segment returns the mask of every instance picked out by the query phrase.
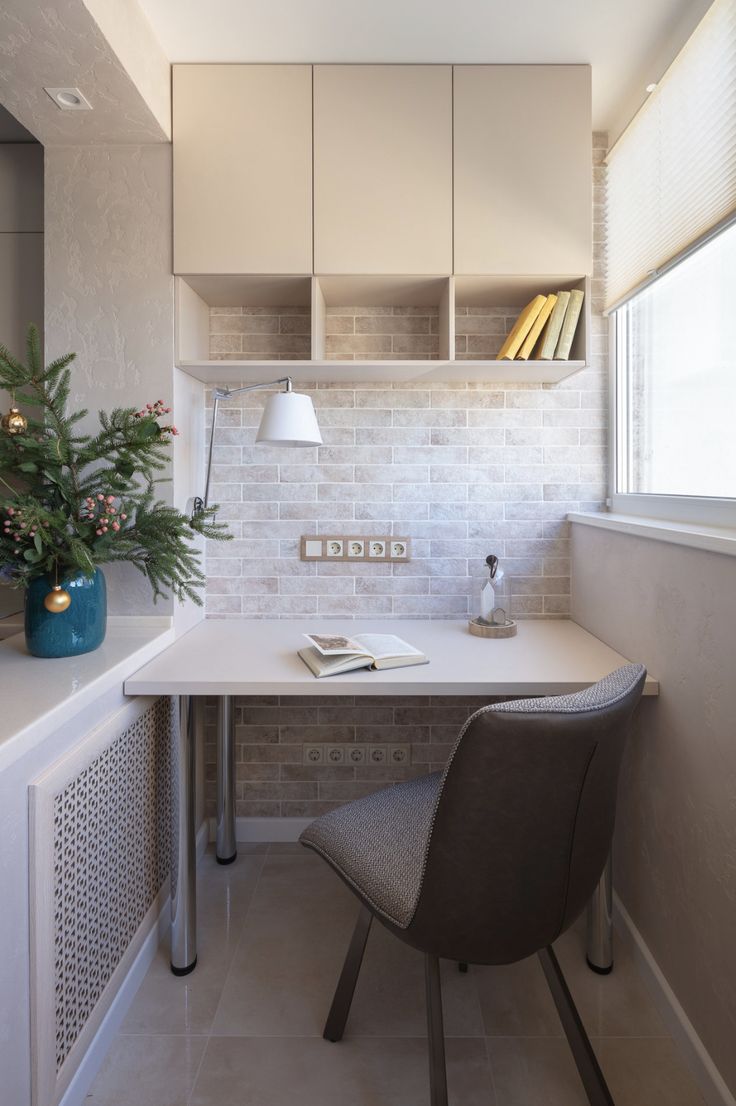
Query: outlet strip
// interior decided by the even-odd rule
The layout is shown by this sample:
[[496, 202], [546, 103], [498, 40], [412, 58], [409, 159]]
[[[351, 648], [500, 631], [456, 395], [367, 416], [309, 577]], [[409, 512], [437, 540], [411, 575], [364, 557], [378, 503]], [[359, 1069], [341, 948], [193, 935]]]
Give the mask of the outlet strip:
[[303, 745], [303, 764], [315, 766], [388, 766], [403, 767], [411, 764], [411, 745], [403, 743], [382, 743], [378, 744], [356, 743], [313, 743]]
[[371, 537], [361, 536], [326, 536], [302, 535], [300, 545], [300, 557], [302, 561], [376, 562], [406, 562], [411, 559], [410, 538], [386, 536]]

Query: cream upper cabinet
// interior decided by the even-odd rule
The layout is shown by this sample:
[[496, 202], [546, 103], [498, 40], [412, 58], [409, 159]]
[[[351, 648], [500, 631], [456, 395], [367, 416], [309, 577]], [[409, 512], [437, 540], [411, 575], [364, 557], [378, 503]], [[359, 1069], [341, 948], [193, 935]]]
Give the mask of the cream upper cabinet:
[[592, 263], [591, 77], [589, 66], [577, 65], [456, 66], [454, 70], [454, 269], [457, 274], [588, 274]]
[[174, 223], [174, 271], [178, 273], [258, 273], [309, 274], [312, 270], [312, 71], [309, 65], [203, 65], [174, 65], [173, 78]]
[[450, 274], [452, 267], [452, 74], [450, 65], [318, 65], [314, 67], [314, 220], [315, 272], [325, 274]]

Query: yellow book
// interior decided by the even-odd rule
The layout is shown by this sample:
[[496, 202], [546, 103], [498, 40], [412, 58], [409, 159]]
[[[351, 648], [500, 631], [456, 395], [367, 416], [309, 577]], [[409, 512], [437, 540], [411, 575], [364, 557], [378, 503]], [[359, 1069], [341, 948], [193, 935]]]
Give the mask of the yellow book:
[[554, 357], [555, 360], [568, 360], [572, 344], [582, 307], [584, 294], [581, 290], [572, 290]]
[[517, 359], [528, 359], [545, 325], [553, 310], [557, 301], [557, 294], [549, 294], [547, 297], [517, 355]]
[[557, 301], [548, 320], [535, 353], [535, 359], [546, 360], [553, 360], [558, 340], [570, 298], [570, 291], [560, 291], [557, 295]]
[[539, 313], [546, 303], [546, 297], [538, 294], [530, 303], [526, 305], [518, 317], [510, 333], [506, 339], [497, 358], [513, 360], [516, 355]]

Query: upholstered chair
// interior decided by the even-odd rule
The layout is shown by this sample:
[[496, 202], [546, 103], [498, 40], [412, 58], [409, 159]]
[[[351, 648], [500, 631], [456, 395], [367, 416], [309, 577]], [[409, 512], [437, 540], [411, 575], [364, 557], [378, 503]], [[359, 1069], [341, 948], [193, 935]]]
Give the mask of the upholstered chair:
[[301, 842], [321, 855], [356, 895], [362, 906], [323, 1034], [331, 1042], [342, 1038], [373, 917], [401, 940], [424, 953], [432, 1106], [446, 1106], [447, 1100], [439, 958], [480, 965], [508, 964], [538, 953], [589, 1100], [593, 1106], [610, 1106], [612, 1099], [551, 947], [580, 915], [601, 877], [611, 847], [619, 770], [631, 717], [642, 692], [646, 673], [641, 665], [624, 666], [580, 693], [492, 704], [475, 712], [462, 728], [445, 770], [393, 786], [343, 806], [315, 820], [302, 834]]

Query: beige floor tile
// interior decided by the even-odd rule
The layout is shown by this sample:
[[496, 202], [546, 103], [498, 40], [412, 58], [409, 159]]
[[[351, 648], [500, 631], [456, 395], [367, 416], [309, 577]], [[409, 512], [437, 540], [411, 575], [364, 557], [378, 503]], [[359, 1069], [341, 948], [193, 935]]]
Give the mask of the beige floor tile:
[[566, 1040], [541, 1037], [532, 1038], [488, 1037], [487, 1042], [497, 1106], [589, 1106]]
[[91, 1106], [188, 1106], [189, 1098], [203, 1055], [206, 1043], [206, 1037], [135, 1037], [117, 1036], [85, 1100]]
[[538, 960], [535, 956], [511, 965], [471, 968], [476, 977], [485, 1031], [488, 1036], [522, 1036], [526, 1037], [547, 1036], [560, 1036], [564, 1033]]
[[241, 942], [232, 961], [212, 1030], [217, 1035], [263, 1036], [320, 1035], [357, 912], [357, 901], [321, 860], [304, 856], [278, 855], [268, 856], [246, 921]]
[[595, 1042], [595, 1049], [612, 1095], [617, 1106], [704, 1106], [702, 1098], [688, 1070], [679, 1056], [671, 1039], [645, 1039], [603, 1038]]
[[614, 969], [609, 975], [598, 975], [589, 969], [585, 961], [585, 931], [575, 927], [554, 946], [567, 981], [587, 1030], [591, 1036], [616, 1036], [647, 1037], [667, 1036], [666, 1030], [649, 993], [637, 971], [631, 950], [623, 935], [616, 933], [614, 939]]
[[[422, 954], [406, 945], [374, 920], [349, 1018], [347, 1032], [352, 1036], [423, 1036], [426, 1031], [424, 976], [424, 959]], [[482, 1036], [484, 1031], [476, 985], [476, 974], [473, 968], [466, 974], [459, 973], [455, 963], [442, 962], [442, 985], [443, 1011], [446, 1035], [460, 1037]]]
[[198, 962], [193, 974], [176, 978], [170, 971], [168, 942], [162, 943], [152, 964], [135, 997], [122, 1026], [122, 1033], [147, 1034], [202, 1034], [210, 1031], [232, 959], [244, 926], [249, 905], [256, 887], [265, 855], [246, 854], [231, 865], [219, 866], [207, 856], [198, 871]]
[[[213, 1037], [209, 1042], [191, 1100], [191, 1106], [337, 1106], [427, 1106], [429, 1098], [427, 1042], [414, 1038], [394, 1039], [362, 1038], [331, 1044], [318, 1038], [245, 1040]], [[455, 1039], [448, 1041], [448, 1085], [451, 1106], [495, 1106], [483, 1041]]]

